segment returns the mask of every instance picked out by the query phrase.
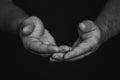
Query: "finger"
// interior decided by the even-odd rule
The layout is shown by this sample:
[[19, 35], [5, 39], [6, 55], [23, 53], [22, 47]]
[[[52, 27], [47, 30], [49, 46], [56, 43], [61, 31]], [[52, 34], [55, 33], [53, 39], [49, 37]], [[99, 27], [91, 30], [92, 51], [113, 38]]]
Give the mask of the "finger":
[[70, 59], [66, 59], [66, 61], [75, 61], [79, 59], [79, 60], [87, 56], [93, 52], [93, 51], [89, 52], [88, 52], [84, 54], [80, 55]]
[[72, 49], [73, 49], [78, 46], [81, 41], [82, 40], [77, 39], [79, 40], [75, 41], [72, 47]]
[[47, 46], [46, 49], [47, 51], [48, 49], [48, 52], [54, 53], [58, 53], [59, 51], [59, 47], [58, 47], [54, 45], [49, 45], [51, 46]]
[[24, 46], [27, 48], [39, 53], [45, 53], [52, 52], [50, 53], [54, 52], [52, 53], [59, 52], [59, 48], [57, 46], [49, 44], [46, 42], [47, 43], [46, 45], [44, 41], [44, 43], [39, 41], [38, 39], [32, 37], [31, 37], [24, 38], [24, 39], [23, 43], [24, 41]]
[[63, 45], [59, 47], [59, 52], [64, 53], [69, 51], [72, 50], [72, 47], [66, 46], [67, 45]]
[[24, 22], [21, 26], [20, 29], [20, 35], [24, 37], [25, 36], [26, 36], [30, 35], [33, 31], [35, 27], [35, 25], [31, 23], [29, 24], [28, 24]]
[[59, 48], [56, 46], [44, 44], [40, 44], [39, 46], [36, 46], [36, 50], [40, 53], [40, 52], [43, 53], [58, 53], [59, 52]]
[[73, 61], [84, 58], [85, 57], [94, 52], [99, 48], [99, 45], [94, 46], [96, 47], [91, 47], [91, 49], [90, 49], [87, 51], [86, 51], [82, 54], [78, 56], [72, 57], [74, 58], [66, 59], [66, 61]]
[[93, 37], [97, 39], [98, 41], [100, 39], [101, 35], [100, 29], [91, 21], [85, 21], [87, 22], [83, 21], [85, 22], [79, 24], [78, 32], [82, 30], [82, 31], [86, 32], [82, 35], [79, 36], [82, 36], [83, 39], [87, 39], [91, 37]]
[[34, 16], [30, 17], [27, 21], [26, 19], [26, 22], [34, 24], [35, 27], [32, 34], [30, 36], [36, 37], [37, 38], [41, 36], [42, 34], [43, 36], [44, 31], [44, 27], [42, 21], [38, 18]]
[[45, 30], [44, 35], [40, 37], [36, 37], [32, 36], [26, 37], [24, 39], [24, 43], [26, 46], [27, 47], [37, 52], [38, 53], [52, 53], [59, 52], [59, 47], [57, 47], [53, 37], [49, 34], [47, 30]]
[[70, 51], [72, 48], [68, 46], [64, 45], [62, 46], [60, 46], [59, 49], [59, 53], [54, 53], [51, 57], [54, 59], [59, 60], [63, 60], [63, 57], [65, 53]]
[[50, 57], [49, 60], [52, 62], [62, 62], [62, 60], [58, 60]]
[[33, 32], [34, 28], [34, 26], [28, 25], [24, 27], [23, 30], [23, 34], [27, 36], [28, 35], [29, 35]]
[[62, 46], [60, 46], [59, 49], [59, 53], [53, 53], [51, 57], [50, 56], [50, 61], [54, 62], [63, 61], [63, 57], [65, 53], [66, 52], [70, 51], [72, 48], [68, 46], [64, 45]]
[[94, 30], [96, 30], [97, 27], [96, 26], [92, 21], [88, 20], [84, 21], [83, 22], [79, 24], [79, 30], [83, 32], [90, 32]]
[[[32, 16], [25, 20], [24, 20], [23, 24], [21, 24], [21, 29], [20, 29], [21, 31], [20, 31], [22, 35], [28, 36], [29, 34], [30, 36], [38, 37], [43, 34], [44, 30], [43, 24], [42, 21], [38, 18], [34, 16]], [[32, 33], [32, 34], [31, 33]], [[30, 34], [31, 34], [31, 35]]]
[[50, 57], [49, 60], [52, 62], [57, 62], [59, 61]]
[[93, 48], [95, 46], [96, 42], [94, 43], [95, 40], [94, 39], [91, 39], [87, 40], [83, 42], [80, 44], [78, 45], [80, 46], [78, 46], [71, 51], [67, 53], [66, 54], [64, 57], [64, 59], [68, 59], [82, 55], [82, 54], [87, 52]]
[[90, 49], [86, 52], [85, 53], [78, 56], [74, 57], [70, 59], [65, 60], [67, 61], [73, 61], [84, 58], [85, 57], [94, 52], [98, 49], [99, 46], [97, 46], [95, 47]]
[[55, 53], [50, 57], [50, 61], [62, 61], [63, 59], [64, 53]]

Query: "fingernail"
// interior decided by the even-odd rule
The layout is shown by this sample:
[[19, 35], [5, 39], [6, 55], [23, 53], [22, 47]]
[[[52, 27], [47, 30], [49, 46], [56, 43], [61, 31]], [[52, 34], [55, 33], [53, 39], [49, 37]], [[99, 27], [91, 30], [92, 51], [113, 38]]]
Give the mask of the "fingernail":
[[29, 26], [25, 26], [23, 29], [23, 33], [26, 35], [32, 34], [31, 33], [33, 30], [33, 28], [30, 24]]
[[26, 34], [30, 33], [32, 29], [32, 27], [30, 26], [26, 26], [23, 28], [23, 32]]
[[84, 23], [80, 23], [79, 27], [80, 27], [82, 31], [83, 29], [83, 32], [86, 28], [85, 24]]

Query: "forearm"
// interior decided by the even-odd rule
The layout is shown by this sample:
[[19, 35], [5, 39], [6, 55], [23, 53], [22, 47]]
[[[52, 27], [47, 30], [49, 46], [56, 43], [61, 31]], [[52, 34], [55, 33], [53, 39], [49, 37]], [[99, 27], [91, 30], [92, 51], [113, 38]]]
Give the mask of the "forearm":
[[25, 19], [29, 17], [23, 10], [11, 3], [6, 1], [2, 2], [4, 1], [0, 1], [0, 30], [3, 31], [7, 31], [12, 32], [16, 34], [18, 32], [20, 25], [23, 21]]
[[110, 38], [114, 36], [120, 32], [120, 0], [109, 0], [107, 4], [106, 4], [104, 9], [103, 10], [100, 14], [95, 21], [95, 22], [101, 30], [103, 42]]

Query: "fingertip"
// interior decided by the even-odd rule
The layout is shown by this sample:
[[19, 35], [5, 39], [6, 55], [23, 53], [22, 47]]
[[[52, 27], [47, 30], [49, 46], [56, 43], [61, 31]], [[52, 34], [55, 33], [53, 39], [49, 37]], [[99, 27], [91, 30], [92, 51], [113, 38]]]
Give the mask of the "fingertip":
[[54, 53], [58, 53], [59, 52], [59, 48], [56, 46], [49, 46], [48, 48], [50, 52]]
[[60, 60], [63, 60], [64, 53], [54, 53], [52, 56], [52, 58]]
[[86, 29], [86, 27], [84, 23], [80, 23], [79, 26], [79, 28], [83, 31], [87, 30]]
[[71, 48], [73, 47], [71, 47], [64, 45], [59, 47], [59, 52], [67, 52], [73, 49]]
[[70, 57], [69, 53], [66, 53], [66, 55], [64, 55], [64, 59], [69, 59]]
[[83, 21], [83, 22], [79, 24], [79, 27], [82, 31], [87, 32], [92, 31], [96, 29], [96, 26], [94, 22], [90, 20], [87, 20]]
[[67, 60], [65, 59], [69, 59], [75, 56], [76, 52], [76, 51], [73, 50], [69, 52], [64, 55], [64, 59]]
[[68, 59], [69, 57], [70, 56], [66, 55], [65, 54], [64, 59]]
[[22, 31], [23, 31], [24, 34], [27, 35], [31, 34], [33, 31], [33, 27], [30, 25], [26, 26], [25, 26]]
[[50, 57], [49, 60], [52, 62], [56, 62], [58, 61]]

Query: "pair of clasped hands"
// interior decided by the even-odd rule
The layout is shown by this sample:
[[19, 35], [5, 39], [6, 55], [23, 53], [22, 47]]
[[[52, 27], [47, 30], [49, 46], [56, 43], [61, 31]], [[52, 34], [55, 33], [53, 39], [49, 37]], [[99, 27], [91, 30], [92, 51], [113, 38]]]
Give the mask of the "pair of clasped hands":
[[69, 61], [75, 61], [81, 59], [97, 50], [97, 49], [99, 46], [99, 44], [101, 36], [100, 30], [95, 24], [95, 23], [89, 20], [83, 21], [83, 22], [79, 24], [78, 28], [78, 32], [79, 36], [77, 40], [75, 42], [72, 47], [70, 47], [66, 45], [57, 46], [57, 45], [53, 37], [52, 36], [44, 26], [42, 22], [39, 18], [35, 16], [31, 16], [23, 21], [22, 26], [20, 29], [20, 36], [23, 42], [24, 47], [30, 51], [41, 56], [45, 57], [49, 57], [50, 61], [54, 62]]

